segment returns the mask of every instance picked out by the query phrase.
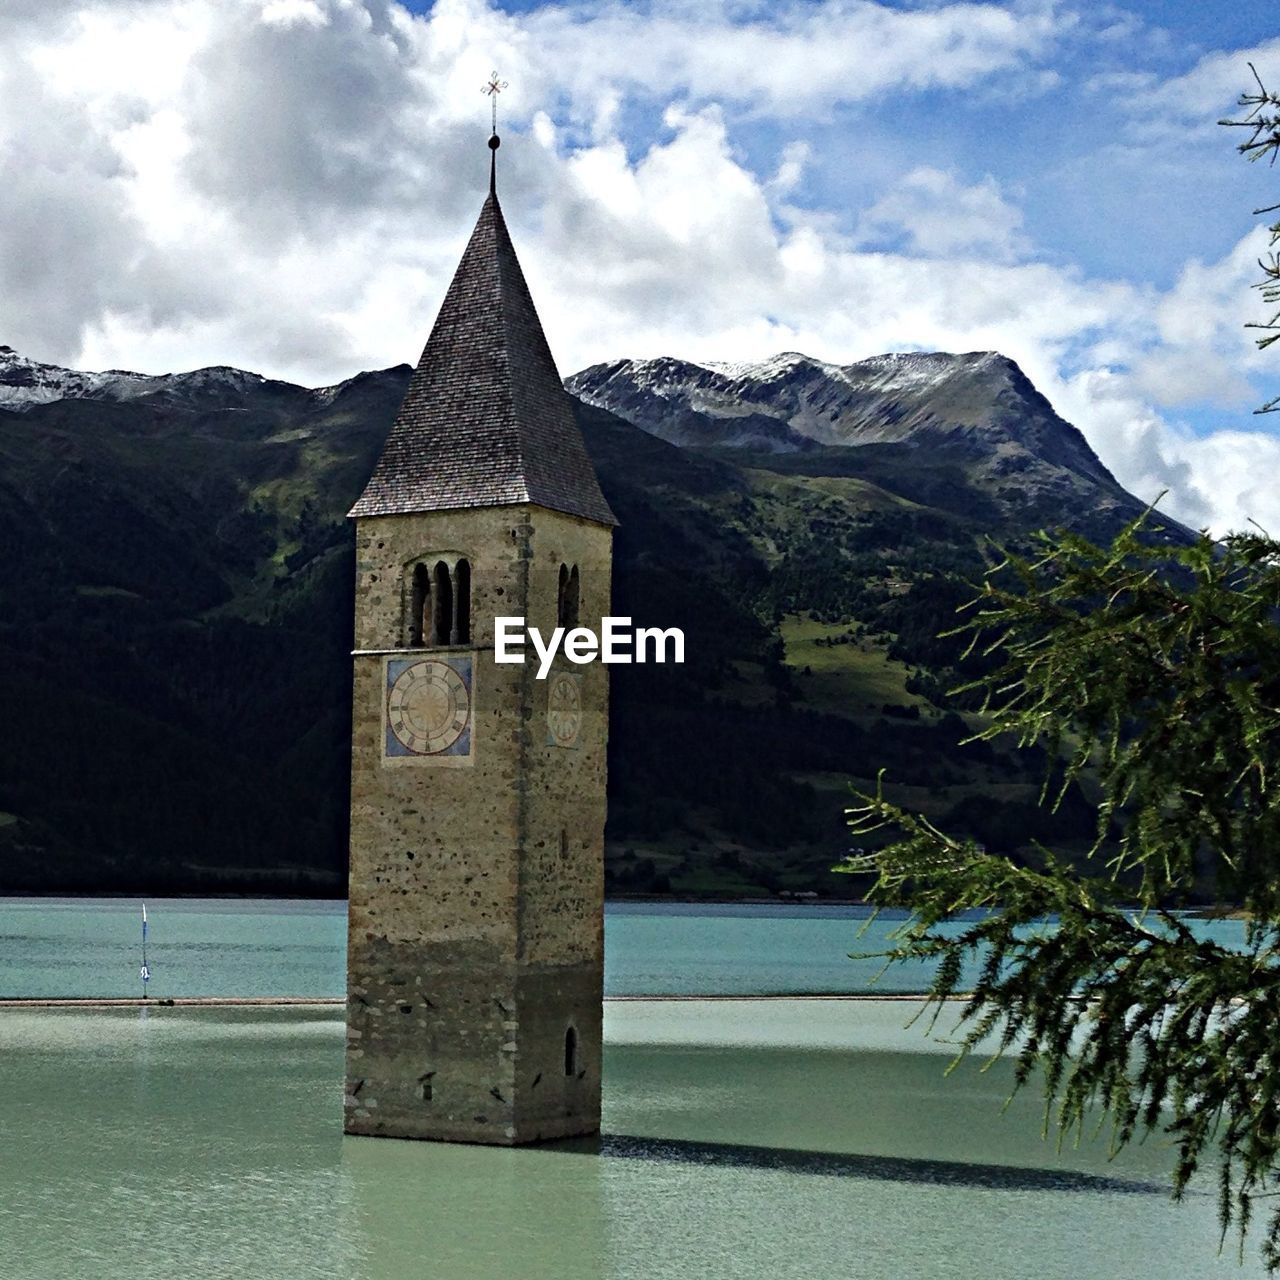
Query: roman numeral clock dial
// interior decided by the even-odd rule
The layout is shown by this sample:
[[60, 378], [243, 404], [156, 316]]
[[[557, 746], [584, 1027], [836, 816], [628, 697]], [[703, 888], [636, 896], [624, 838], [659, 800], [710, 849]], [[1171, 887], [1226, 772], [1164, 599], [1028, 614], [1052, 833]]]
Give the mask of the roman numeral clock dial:
[[582, 726], [582, 709], [581, 678], [573, 673], [557, 672], [550, 678], [548, 690], [548, 744], [564, 747], [577, 746]]
[[472, 752], [472, 660], [469, 656], [444, 659], [387, 659], [384, 757], [389, 763], [413, 760], [462, 763], [470, 760]]

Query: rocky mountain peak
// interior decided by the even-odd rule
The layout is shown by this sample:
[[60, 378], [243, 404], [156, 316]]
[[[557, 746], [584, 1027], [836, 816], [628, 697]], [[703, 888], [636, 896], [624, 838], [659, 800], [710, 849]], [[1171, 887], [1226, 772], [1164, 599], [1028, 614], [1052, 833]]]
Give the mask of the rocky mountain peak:
[[[0, 408], [21, 412], [58, 400], [88, 399], [119, 403], [149, 397], [178, 407], [215, 410], [225, 407], [224, 402], [255, 394], [308, 396], [312, 394], [303, 388], [231, 366], [216, 365], [185, 372], [154, 375], [119, 369], [100, 371], [78, 371], [32, 359], [7, 346], [0, 346]], [[338, 392], [345, 383], [325, 391]]]
[[568, 388], [587, 403], [615, 412], [665, 440], [688, 447], [729, 447], [780, 452], [893, 444], [917, 444], [954, 453], [978, 481], [1017, 502], [1019, 488], [1039, 495], [1051, 490], [1078, 501], [1083, 490], [1102, 488], [1112, 497], [1122, 491], [1077, 429], [1062, 419], [1012, 359], [997, 351], [887, 353], [840, 365], [790, 350], [759, 361], [694, 363], [669, 358], [617, 361], [588, 368], [566, 380]]

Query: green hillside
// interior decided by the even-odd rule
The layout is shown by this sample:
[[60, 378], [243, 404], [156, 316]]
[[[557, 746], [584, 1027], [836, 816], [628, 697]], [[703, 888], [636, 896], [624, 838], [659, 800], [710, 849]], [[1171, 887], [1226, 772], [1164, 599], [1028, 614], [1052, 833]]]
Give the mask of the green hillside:
[[[326, 396], [274, 383], [182, 401], [159, 394], [123, 403], [67, 399], [0, 416], [0, 891], [343, 892], [345, 872], [352, 542], [344, 515], [368, 475], [408, 379], [405, 368], [363, 375]], [[614, 612], [687, 632], [687, 665], [614, 669], [607, 872], [612, 893], [849, 891], [826, 867], [843, 852], [848, 778], [869, 782], [882, 765], [898, 792], [992, 844], [1013, 847], [1047, 828], [1035, 805], [1036, 763], [984, 745], [959, 746], [968, 713], [940, 692], [955, 682], [953, 646], [934, 639], [981, 570], [983, 535], [1025, 536], [971, 476], [962, 457], [892, 444], [778, 455], [676, 448], [601, 410], [581, 406], [580, 419], [605, 492], [618, 517]], [[1078, 834], [1082, 818], [1068, 806], [1056, 834]]]

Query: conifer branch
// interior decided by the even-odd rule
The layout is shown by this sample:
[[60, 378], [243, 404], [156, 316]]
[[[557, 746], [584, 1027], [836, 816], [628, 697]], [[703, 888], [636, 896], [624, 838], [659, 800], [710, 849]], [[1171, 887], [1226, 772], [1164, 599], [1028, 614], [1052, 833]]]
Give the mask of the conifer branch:
[[[1176, 546], [1155, 539], [1149, 511], [1103, 549], [1076, 535], [1043, 536], [1031, 557], [1007, 552], [987, 577], [979, 604], [957, 630], [1001, 658], [994, 670], [964, 687], [986, 695], [983, 740], [1005, 734], [1052, 751], [1059, 781], [1043, 798], [1061, 797], [1061, 784], [1090, 773], [1098, 794], [1097, 838], [1083, 867], [1041, 847], [1021, 862], [955, 837], [887, 800], [881, 782], [846, 812], [861, 842], [891, 836], [883, 847], [840, 868], [874, 874], [871, 902], [911, 912], [893, 936], [888, 960], [931, 960], [937, 967], [926, 1004], [935, 1019], [944, 1002], [960, 996], [961, 1058], [992, 1034], [1014, 1063], [1015, 1090], [1039, 1078], [1046, 1101], [1046, 1124], [1063, 1139], [1090, 1124], [1106, 1124], [1115, 1151], [1149, 1133], [1165, 1133], [1176, 1149], [1172, 1191], [1180, 1197], [1205, 1160], [1215, 1159], [1221, 1231], [1248, 1232], [1254, 1201], [1280, 1190], [1280, 797], [1271, 786], [1280, 746], [1280, 544], [1252, 533]], [[1229, 947], [1191, 929], [1180, 910], [1203, 900], [1231, 904], [1248, 916], [1242, 945]], [[1269, 1215], [1263, 1252], [1269, 1268], [1280, 1269], [1280, 1209]]]

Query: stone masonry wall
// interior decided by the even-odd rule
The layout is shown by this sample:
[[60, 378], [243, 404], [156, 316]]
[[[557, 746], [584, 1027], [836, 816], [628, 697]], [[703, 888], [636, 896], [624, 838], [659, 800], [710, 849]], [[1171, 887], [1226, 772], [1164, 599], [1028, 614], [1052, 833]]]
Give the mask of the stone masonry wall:
[[[578, 563], [582, 579], [581, 622], [594, 628], [608, 607], [609, 529], [537, 508], [508, 507], [365, 519], [358, 523], [353, 745], [346, 1127], [352, 1133], [509, 1143], [595, 1130], [599, 1123], [602, 884], [607, 675], [601, 665], [556, 664], [581, 676], [583, 723], [578, 745], [565, 748], [547, 743], [547, 681], [537, 681], [534, 654], [524, 666], [496, 664], [493, 655], [493, 616], [522, 614], [547, 633], [554, 627], [559, 564]], [[419, 762], [389, 768], [382, 759], [385, 654], [404, 650], [409, 567], [424, 554], [465, 555], [472, 568], [472, 641], [433, 653], [473, 655], [473, 760], [466, 768]], [[566, 1032], [573, 1027], [573, 1071], [566, 1071]]]

